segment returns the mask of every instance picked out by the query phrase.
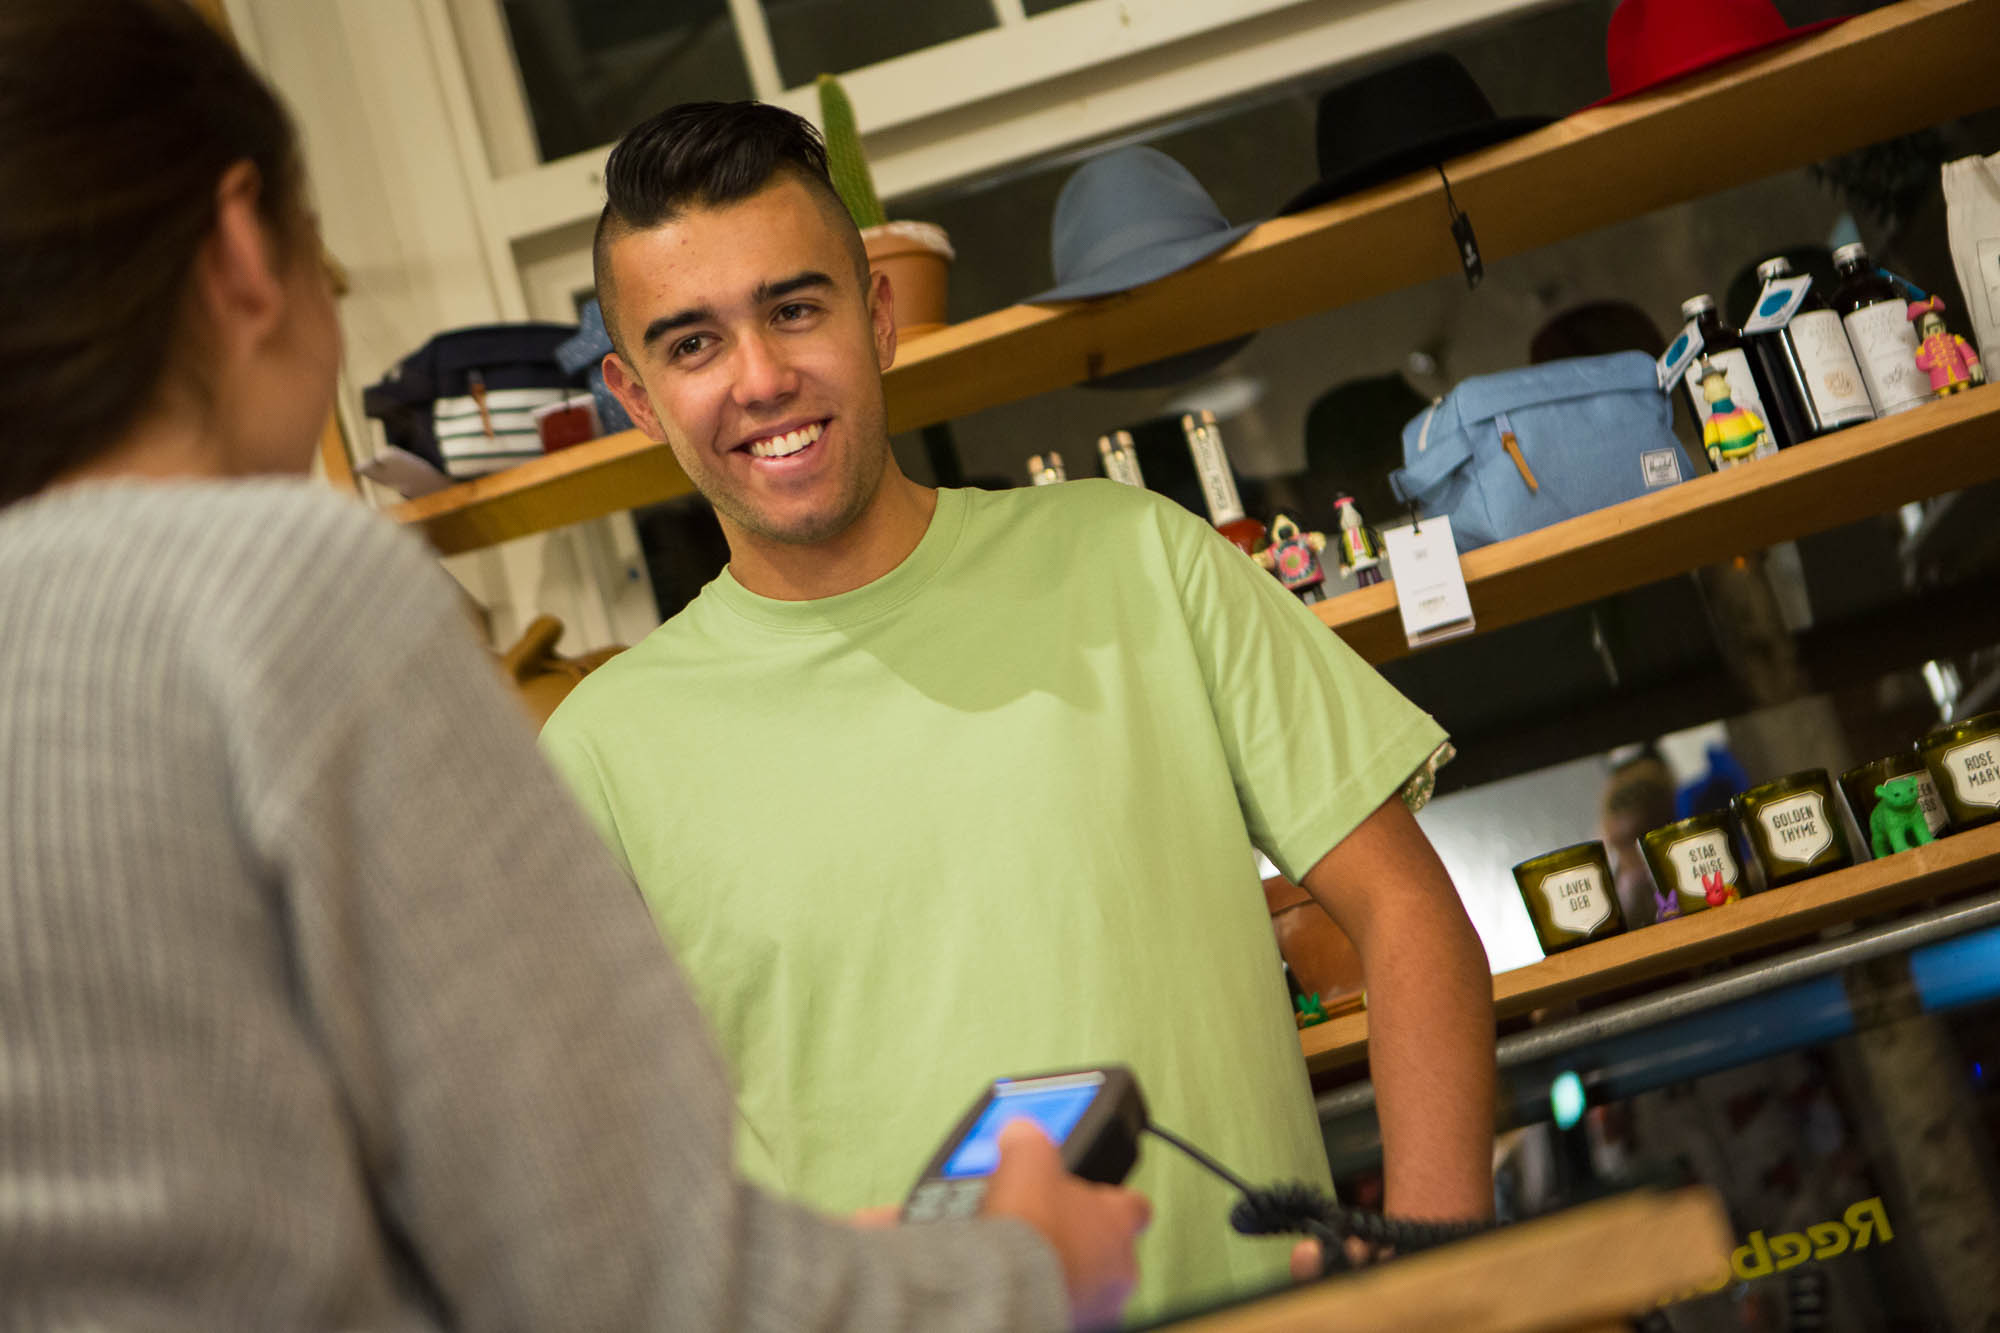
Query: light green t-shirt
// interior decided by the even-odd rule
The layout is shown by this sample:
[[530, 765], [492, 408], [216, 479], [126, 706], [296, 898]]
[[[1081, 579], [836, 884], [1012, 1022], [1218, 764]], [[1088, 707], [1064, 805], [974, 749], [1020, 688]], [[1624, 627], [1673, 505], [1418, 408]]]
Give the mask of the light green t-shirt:
[[[994, 493], [942, 490], [925, 538], [896, 570], [857, 591], [813, 602], [777, 602], [748, 593], [725, 571], [684, 612], [585, 680], [548, 722], [542, 742], [635, 877], [712, 1022], [737, 1082], [740, 1162], [752, 1177], [834, 1213], [902, 1200], [942, 1137], [992, 1078], [1117, 1061], [1134, 1068], [1154, 1117], [1253, 1182], [1329, 1178], [1253, 852], [1253, 842], [1295, 880], [1397, 789], [1444, 736], [1275, 581], [1197, 518], [1153, 494], [1103, 480]], [[1134, 1316], [1249, 1290], [1283, 1278], [1288, 1242], [1239, 1238], [1228, 1228], [1229, 1189], [1162, 1143], [1147, 1139], [1133, 1183], [1155, 1202]]]

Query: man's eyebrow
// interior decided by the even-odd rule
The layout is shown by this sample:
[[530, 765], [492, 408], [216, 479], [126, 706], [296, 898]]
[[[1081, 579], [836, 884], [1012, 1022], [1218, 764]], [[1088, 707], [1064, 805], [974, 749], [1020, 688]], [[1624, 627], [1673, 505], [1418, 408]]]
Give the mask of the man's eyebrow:
[[757, 304], [766, 304], [803, 290], [833, 287], [833, 281], [827, 274], [817, 271], [804, 271], [788, 279], [760, 284], [753, 296]]
[[[830, 288], [834, 285], [830, 276], [820, 271], [804, 271], [789, 278], [760, 284], [752, 293], [753, 304], [764, 305], [805, 290]], [[642, 338], [642, 344], [649, 347], [660, 338], [681, 328], [715, 319], [715, 313], [710, 307], [692, 307], [670, 315], [655, 319], [646, 326]]]

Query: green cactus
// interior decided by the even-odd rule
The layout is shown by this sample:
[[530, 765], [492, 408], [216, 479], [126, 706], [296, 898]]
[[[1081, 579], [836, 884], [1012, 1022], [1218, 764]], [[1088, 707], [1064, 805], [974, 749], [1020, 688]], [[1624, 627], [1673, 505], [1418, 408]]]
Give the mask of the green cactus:
[[858, 228], [864, 229], [884, 224], [886, 218], [875, 189], [870, 169], [861, 148], [853, 109], [844, 89], [834, 75], [820, 74], [817, 81], [823, 132], [832, 182]]

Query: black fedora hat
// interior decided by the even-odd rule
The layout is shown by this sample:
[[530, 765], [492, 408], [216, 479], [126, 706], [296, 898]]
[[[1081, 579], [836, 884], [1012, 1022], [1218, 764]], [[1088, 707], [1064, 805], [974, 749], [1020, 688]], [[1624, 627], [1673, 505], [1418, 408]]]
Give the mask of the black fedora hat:
[[1328, 90], [1318, 101], [1315, 139], [1320, 179], [1290, 200], [1278, 213], [1288, 215], [1544, 127], [1555, 119], [1547, 116], [1499, 117], [1462, 63], [1447, 54], [1431, 53], [1370, 73]]

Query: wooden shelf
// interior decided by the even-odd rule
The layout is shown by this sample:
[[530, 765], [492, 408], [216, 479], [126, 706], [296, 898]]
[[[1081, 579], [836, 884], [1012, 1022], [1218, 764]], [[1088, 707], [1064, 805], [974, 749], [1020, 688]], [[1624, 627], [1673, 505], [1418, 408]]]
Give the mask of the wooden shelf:
[[[1491, 261], [1991, 106], [1996, 98], [1990, 59], [2000, 0], [1904, 0], [1797, 42], [1649, 95], [1582, 112], [1530, 135], [1460, 159], [1450, 167], [1454, 196], [1476, 224], [1483, 252]], [[1008, 308], [910, 341], [886, 377], [890, 429], [900, 432], [1039, 394], [1458, 271], [1437, 176], [1419, 174], [1298, 215], [1264, 222], [1223, 255], [1128, 293], [1094, 302]], [[634, 435], [611, 437], [395, 508], [393, 517], [422, 525], [441, 550], [456, 551], [668, 498], [687, 489], [667, 450]]]
[[[1687, 482], [1470, 552], [1461, 560], [1479, 630], [1484, 631], [1520, 622], [1784, 541], [1892, 510], [1903, 503], [2000, 477], [2000, 389], [1981, 388], [1796, 447], [1769, 458]], [[1391, 581], [1335, 596], [1312, 609], [1366, 659], [1377, 663], [1408, 654]]]
[[[1945, 838], [1928, 846], [1746, 898], [1734, 903], [1569, 950], [1494, 977], [1495, 1012], [1499, 1017], [1672, 974], [1753, 948], [1803, 939], [1821, 929], [2000, 880], [2000, 825], [1990, 825]], [[1360, 1063], [1366, 1058], [1368, 1017], [1366, 1011], [1338, 1017], [1300, 1032], [1308, 1068], [1316, 1073]]]
[[1666, 1193], [1637, 1192], [1581, 1206], [1340, 1278], [1291, 1288], [1252, 1302], [1168, 1325], [1176, 1333], [1293, 1333], [1298, 1330], [1338, 1329], [1350, 1333], [1384, 1333], [1414, 1329], [1448, 1329], [1458, 1333], [1564, 1333], [1629, 1327], [1628, 1314], [1694, 1291], [1726, 1270], [1735, 1241], [1720, 1199], [1711, 1188], [1697, 1186]]
[[386, 513], [397, 522], [419, 526], [439, 554], [456, 554], [687, 494], [694, 489], [667, 446], [654, 443], [635, 429], [594, 440], [391, 507]]

